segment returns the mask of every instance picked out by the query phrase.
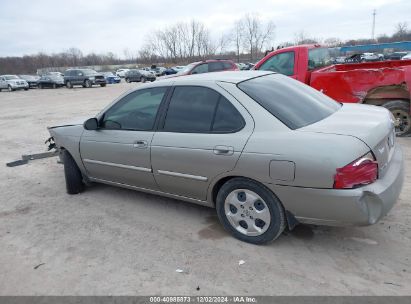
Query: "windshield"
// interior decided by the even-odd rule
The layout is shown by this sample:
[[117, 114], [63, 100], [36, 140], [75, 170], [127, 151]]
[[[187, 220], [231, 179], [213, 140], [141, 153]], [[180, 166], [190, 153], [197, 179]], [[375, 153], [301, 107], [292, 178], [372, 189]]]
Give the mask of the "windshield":
[[178, 74], [185, 74], [189, 72], [198, 64], [194, 63], [191, 63], [193, 64], [190, 64], [186, 66], [177, 73]]
[[6, 75], [5, 78], [7, 80], [19, 79], [20, 78], [15, 75]]
[[272, 74], [255, 78], [241, 82], [236, 86], [253, 99], [264, 108], [288, 127], [294, 130], [317, 122], [327, 117], [340, 109], [341, 105], [337, 102], [318, 91], [293, 79], [280, 74]]
[[327, 48], [312, 48], [314, 49], [309, 49], [308, 53], [309, 53], [308, 65], [308, 69], [311, 70], [318, 68], [327, 66], [332, 64], [332, 60], [330, 52], [331, 51]]

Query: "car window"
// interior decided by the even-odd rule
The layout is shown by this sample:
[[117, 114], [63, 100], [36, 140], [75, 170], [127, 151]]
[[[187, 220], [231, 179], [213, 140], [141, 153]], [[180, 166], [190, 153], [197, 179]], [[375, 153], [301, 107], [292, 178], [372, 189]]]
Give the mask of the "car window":
[[209, 72], [222, 71], [224, 68], [222, 62], [211, 62], [209, 63], [208, 64], [208, 70]]
[[260, 77], [244, 81], [238, 84], [237, 87], [247, 94], [270, 113], [291, 129], [297, 129], [312, 124], [325, 118], [332, 114], [341, 108], [342, 105], [318, 91], [308, 86], [293, 79], [277, 74], [272, 74]]
[[182, 86], [175, 88], [168, 108], [164, 125], [164, 131], [173, 132], [196, 133], [206, 133], [210, 132], [215, 110], [220, 96], [216, 91], [208, 88], [196, 86]]
[[234, 106], [227, 99], [220, 95], [220, 99], [217, 108], [213, 124], [212, 131], [218, 133], [232, 133], [238, 131], [244, 127], [245, 123], [243, 118]]
[[191, 74], [196, 74], [205, 73], [209, 72], [209, 69], [208, 64], [201, 64], [197, 66], [192, 70]]
[[234, 68], [233, 67], [231, 63], [227, 62], [223, 62], [223, 67], [225, 70], [230, 69]]
[[294, 74], [294, 52], [292, 51], [290, 52], [286, 52], [275, 55], [271, 57], [260, 66], [259, 70], [266, 70], [276, 72], [285, 75], [290, 76]]
[[181, 86], [175, 88], [168, 107], [163, 130], [167, 132], [196, 133], [227, 133], [234, 132], [240, 129], [244, 126], [244, 121], [241, 115], [229, 101], [217, 92], [209, 88], [197, 86]]
[[133, 92], [124, 97], [119, 101], [104, 114], [101, 124], [102, 128], [109, 129], [136, 130], [146, 131], [153, 129], [157, 113], [162, 100], [167, 90], [165, 87], [155, 88], [145, 89]]

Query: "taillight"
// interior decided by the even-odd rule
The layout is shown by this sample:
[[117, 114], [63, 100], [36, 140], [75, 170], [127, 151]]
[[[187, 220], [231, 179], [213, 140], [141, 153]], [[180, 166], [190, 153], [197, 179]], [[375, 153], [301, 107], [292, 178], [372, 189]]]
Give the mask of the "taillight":
[[349, 164], [341, 168], [336, 168], [336, 173], [334, 177], [334, 189], [349, 189], [364, 185], [370, 184], [374, 182], [378, 177], [378, 165], [374, 156], [371, 151], [365, 155], [361, 157]]

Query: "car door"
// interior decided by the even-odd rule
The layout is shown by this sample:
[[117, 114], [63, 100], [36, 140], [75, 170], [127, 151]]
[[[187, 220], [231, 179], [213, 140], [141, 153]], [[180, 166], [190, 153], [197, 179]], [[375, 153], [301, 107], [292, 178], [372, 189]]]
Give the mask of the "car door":
[[134, 91], [123, 97], [106, 111], [99, 119], [99, 128], [95, 130], [85, 130], [80, 141], [80, 154], [88, 174], [93, 179], [129, 185], [154, 190], [158, 188], [153, 177], [150, 160], [150, 145], [153, 137], [155, 124], [161, 103], [165, 97], [168, 87], [156, 87]]
[[244, 108], [233, 98], [216, 85], [207, 86], [175, 86], [167, 107], [167, 112], [154, 136], [151, 148], [151, 157], [154, 176], [162, 191], [169, 193], [201, 200], [205, 200], [208, 187], [211, 181], [219, 175], [225, 172], [233, 170], [246, 142], [251, 134], [254, 126], [252, 118]]

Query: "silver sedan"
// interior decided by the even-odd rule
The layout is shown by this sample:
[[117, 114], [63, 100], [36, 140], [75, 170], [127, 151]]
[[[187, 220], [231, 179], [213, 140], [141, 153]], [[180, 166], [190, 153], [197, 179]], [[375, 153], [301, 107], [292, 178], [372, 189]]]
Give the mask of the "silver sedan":
[[400, 146], [395, 141], [393, 120], [388, 110], [381, 107], [356, 104], [340, 104], [311, 88], [285, 76], [269, 72], [250, 71], [246, 72], [221, 72], [173, 78], [144, 85], [121, 96], [94, 117], [48, 128], [64, 163], [67, 192], [72, 195], [83, 191], [86, 185], [96, 182], [167, 196], [215, 208], [222, 225], [234, 236], [243, 241], [259, 244], [276, 239], [287, 226], [291, 230], [298, 222], [329, 225], [373, 225], [390, 210], [398, 198], [403, 182], [403, 158]]

